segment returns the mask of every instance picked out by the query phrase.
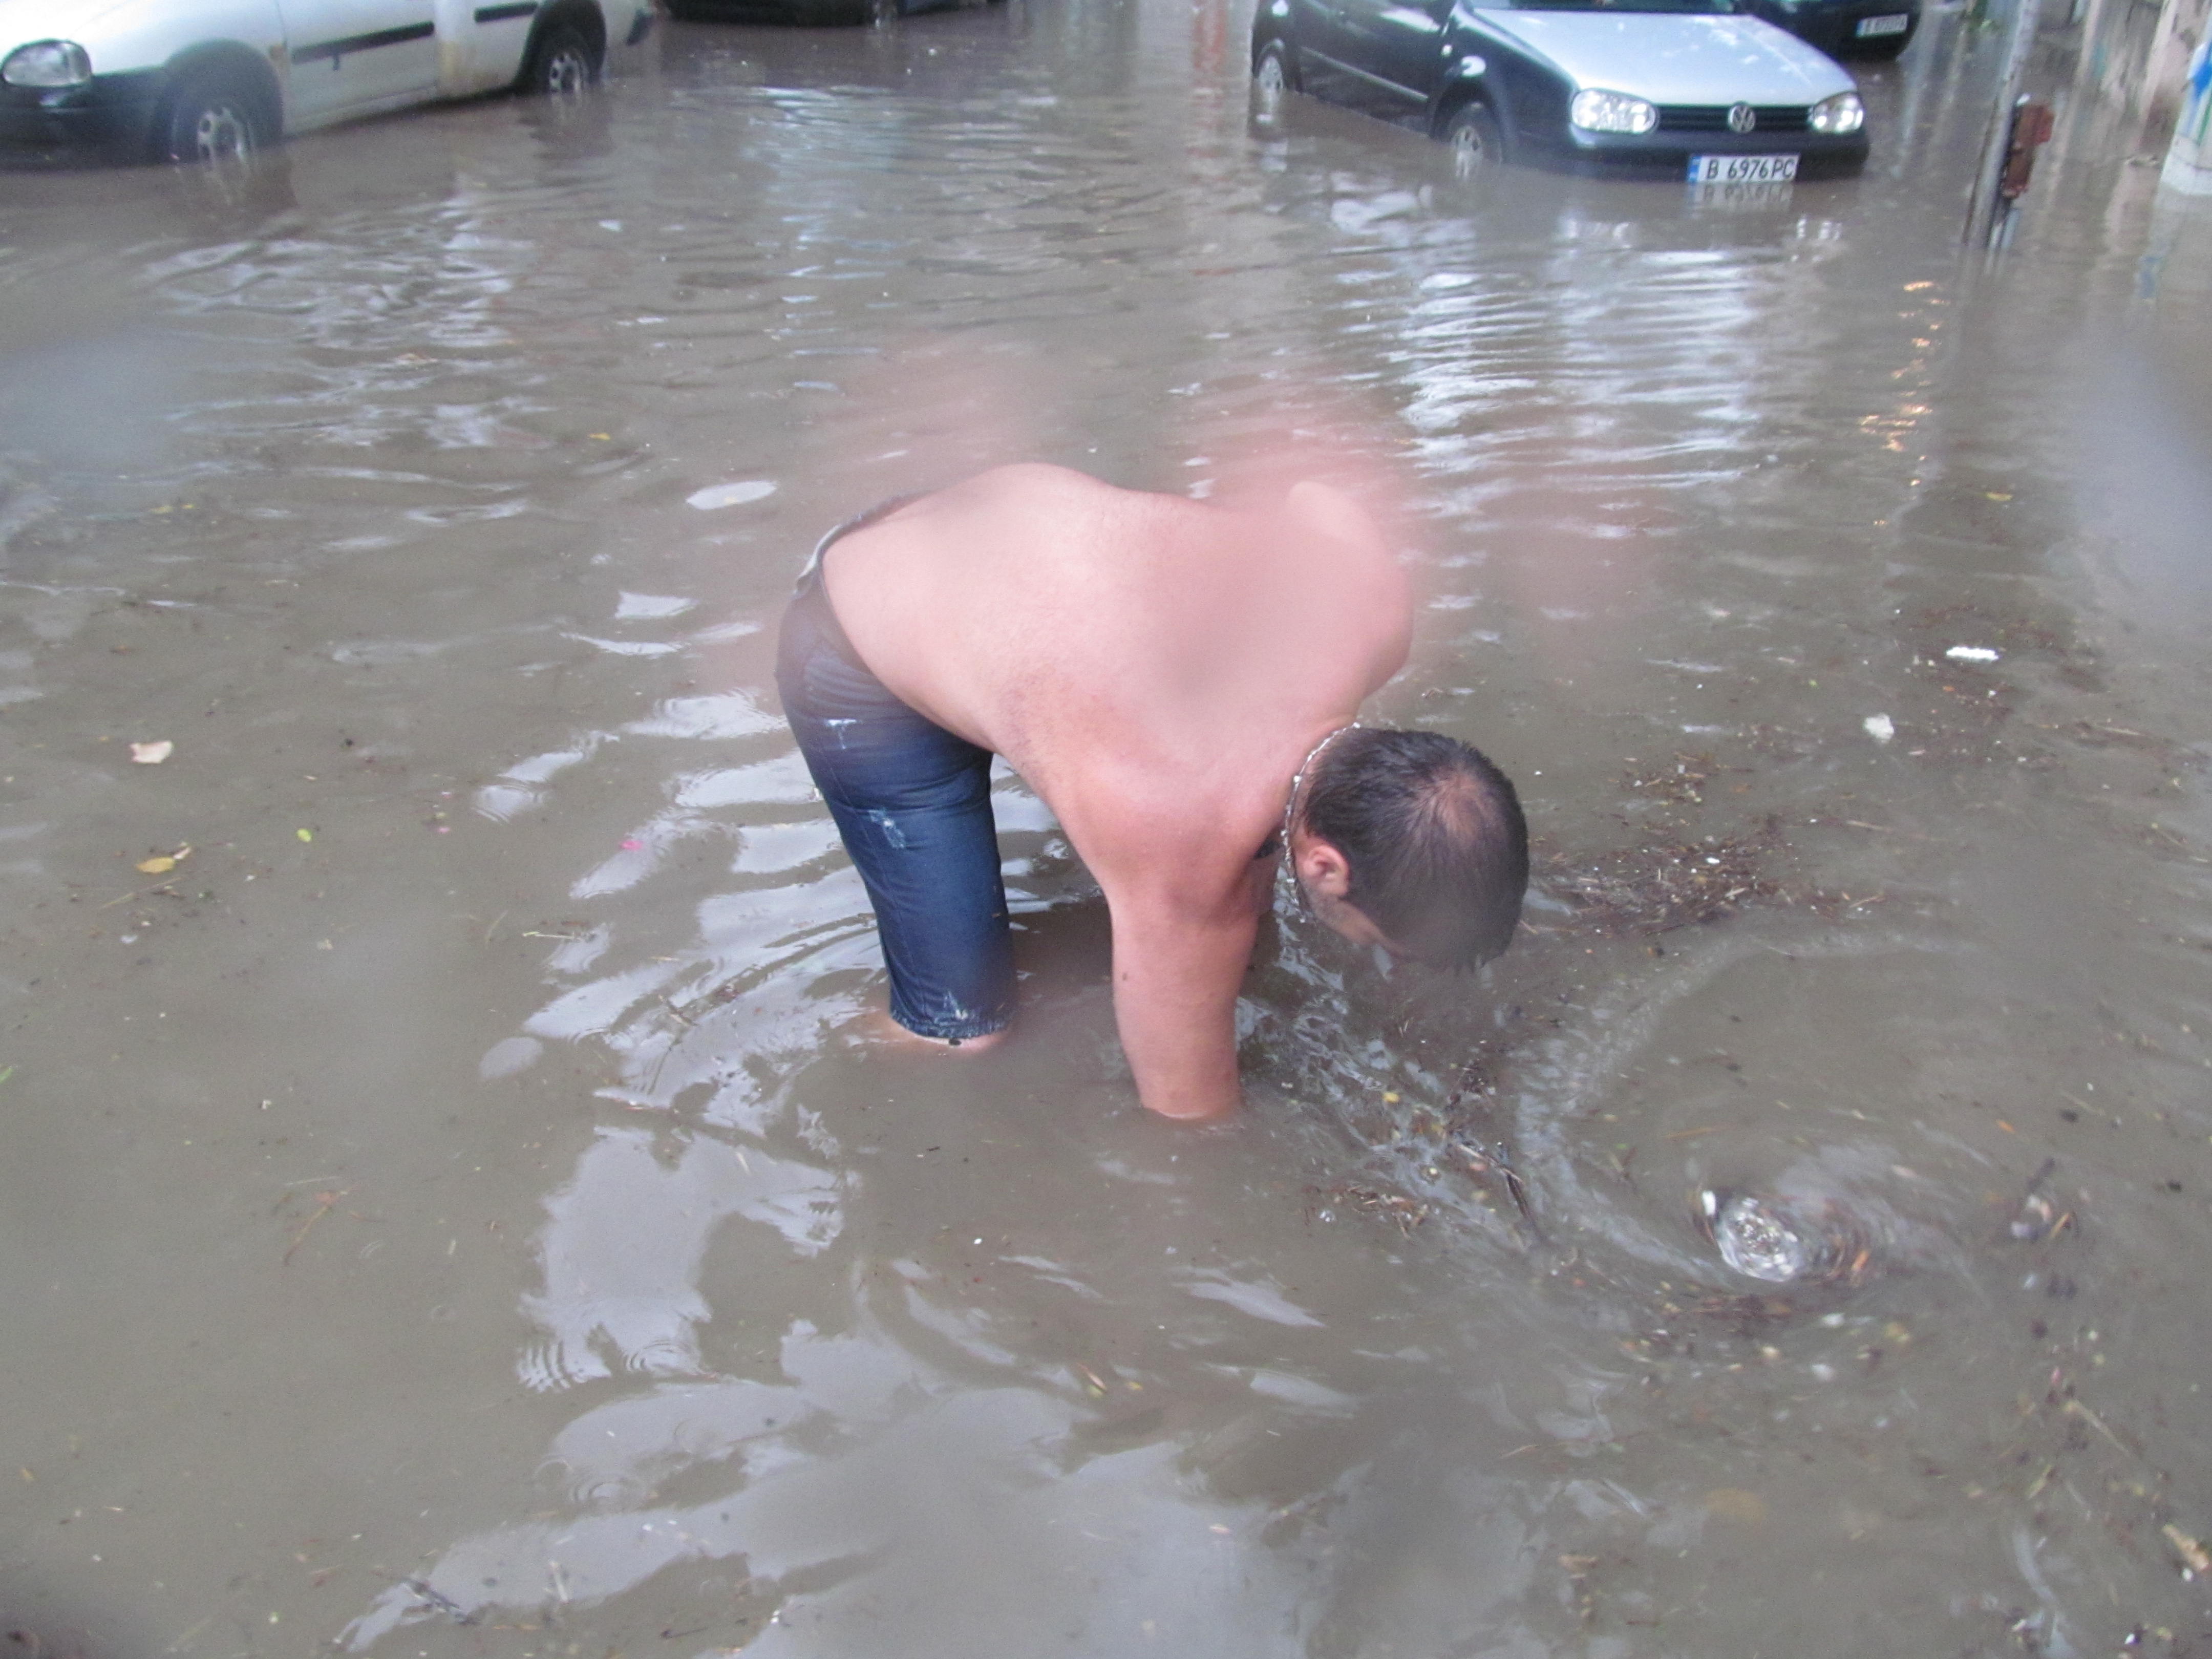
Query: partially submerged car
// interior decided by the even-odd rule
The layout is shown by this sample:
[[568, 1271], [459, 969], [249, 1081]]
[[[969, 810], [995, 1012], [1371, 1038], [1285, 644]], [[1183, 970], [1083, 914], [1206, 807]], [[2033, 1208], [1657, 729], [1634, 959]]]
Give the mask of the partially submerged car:
[[1253, 76], [1262, 104], [1299, 89], [1414, 125], [1451, 144], [1462, 173], [1504, 158], [1668, 169], [1698, 183], [1779, 183], [1814, 169], [1855, 170], [1868, 155], [1865, 110], [1850, 75], [1814, 47], [1758, 18], [1737, 14], [1733, 0], [1522, 0], [1485, 5], [1466, 0], [1261, 0], [1252, 40]]
[[295, 132], [425, 102], [505, 89], [550, 92], [578, 89], [599, 77], [611, 40], [640, 40], [652, 22], [651, 0], [0, 0], [0, 140], [53, 147], [88, 143], [127, 156], [188, 161], [241, 157]]

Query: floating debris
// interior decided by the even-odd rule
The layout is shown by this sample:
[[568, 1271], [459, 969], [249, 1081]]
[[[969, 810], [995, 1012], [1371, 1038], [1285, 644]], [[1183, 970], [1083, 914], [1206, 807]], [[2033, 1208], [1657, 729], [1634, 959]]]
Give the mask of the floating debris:
[[2057, 1159], [2046, 1158], [2027, 1182], [2023, 1200], [2008, 1227], [2013, 1239], [2033, 1243], [2055, 1235], [2074, 1223], [2075, 1218], [2072, 1211], [2061, 1212], [2058, 1206], [2041, 1190], [2057, 1170]]
[[1645, 798], [1679, 805], [1703, 805], [1703, 789], [1721, 769], [1711, 753], [1677, 753], [1673, 757], [1673, 764], [1662, 766], [1648, 773], [1630, 773], [1626, 786]]
[[1863, 722], [1863, 728], [1876, 743], [1885, 744], [1892, 741], [1895, 735], [1895, 726], [1891, 717], [1884, 713], [1866, 717]]
[[2212, 1556], [2197, 1539], [2185, 1533], [2174, 1524], [2167, 1523], [2162, 1528], [2163, 1533], [2184, 1563], [2183, 1572], [2185, 1578], [2212, 1574]]
[[[1407, 1194], [1359, 1182], [1346, 1182], [1328, 1189], [1316, 1191], [1316, 1196], [1334, 1200], [1367, 1216], [1391, 1220], [1407, 1237], [1429, 1218], [1431, 1206]], [[1317, 1212], [1322, 1218], [1328, 1218], [1328, 1210]]]
[[1632, 847], [1604, 855], [1587, 866], [1547, 872], [1547, 889], [1574, 906], [1583, 919], [1615, 931], [1655, 933], [1725, 918], [1751, 902], [1783, 896], [1784, 887], [1761, 870], [1766, 858], [1780, 843], [1778, 826], [1771, 820], [1758, 832], [1660, 847]]
[[470, 1626], [477, 1623], [476, 1615], [463, 1607], [457, 1602], [420, 1578], [409, 1578], [403, 1581], [404, 1587], [423, 1604], [442, 1614], [456, 1625]]
[[1994, 648], [1963, 644], [1951, 646], [1944, 653], [1946, 658], [1955, 661], [1987, 664], [1999, 660], [2001, 653]]
[[750, 480], [709, 486], [693, 492], [686, 497], [687, 504], [697, 510], [712, 511], [761, 500], [775, 493], [777, 487], [772, 481]]

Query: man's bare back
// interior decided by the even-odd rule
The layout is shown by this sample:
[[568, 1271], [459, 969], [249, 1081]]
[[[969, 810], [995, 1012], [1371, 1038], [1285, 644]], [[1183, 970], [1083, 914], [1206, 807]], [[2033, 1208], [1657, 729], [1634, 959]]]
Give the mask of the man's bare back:
[[[1275, 868], [1262, 851], [1284, 818], [1294, 774], [1406, 660], [1412, 613], [1408, 585], [1373, 520], [1350, 497], [1319, 483], [1298, 484], [1273, 509], [1243, 512], [1114, 488], [1060, 467], [1005, 467], [908, 504], [828, 546], [819, 574], [851, 650], [897, 701], [946, 732], [1004, 757], [1046, 802], [1105, 894], [1113, 922], [1115, 1000], [1122, 1041], [1145, 1104], [1170, 1117], [1212, 1117], [1237, 1103], [1234, 1006]], [[1322, 913], [1342, 930], [1361, 937], [1360, 920]], [[1312, 872], [1328, 898], [1333, 868]]]

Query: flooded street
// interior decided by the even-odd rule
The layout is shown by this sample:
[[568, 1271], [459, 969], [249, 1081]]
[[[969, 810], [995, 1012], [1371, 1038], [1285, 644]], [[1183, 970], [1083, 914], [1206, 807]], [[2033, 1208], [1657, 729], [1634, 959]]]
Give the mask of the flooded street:
[[[2212, 214], [2071, 127], [2045, 157], [2013, 248], [1966, 259], [1958, 234], [2003, 37], [1939, 7], [1900, 63], [1856, 66], [1876, 137], [1865, 174], [1733, 197], [1510, 168], [1462, 184], [1441, 145], [1304, 99], [1250, 118], [1242, 10], [1172, 0], [1012, 0], [864, 31], [667, 24], [593, 97], [440, 108], [298, 139], [243, 195], [156, 168], [0, 173], [0, 1623], [25, 1656], [1189, 1656], [1350, 1659], [2212, 1654], [2212, 1436], [2203, 1282], [2212, 1268], [2212, 685], [2203, 642], [2212, 623]], [[1540, 848], [1522, 938], [1474, 979], [1384, 974], [1288, 905], [1245, 989], [1247, 1114], [1199, 1132], [1142, 1113], [1113, 1035], [1103, 904], [1018, 779], [998, 786], [1023, 990], [1018, 1039], [980, 1059], [887, 1054], [869, 1036], [884, 981], [866, 897], [783, 725], [772, 681], [775, 620], [814, 538], [880, 498], [1029, 458], [1177, 494], [1224, 495], [1304, 449], [1399, 479], [1423, 608], [1413, 664], [1368, 714], [1478, 742], [1518, 781]]]

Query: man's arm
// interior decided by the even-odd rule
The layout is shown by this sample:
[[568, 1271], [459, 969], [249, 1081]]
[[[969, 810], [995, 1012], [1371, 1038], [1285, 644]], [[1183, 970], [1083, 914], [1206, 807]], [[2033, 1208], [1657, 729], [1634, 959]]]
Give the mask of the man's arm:
[[1145, 1107], [1166, 1117], [1190, 1120], [1212, 1118], [1231, 1112], [1240, 1104], [1235, 1019], [1237, 1000], [1257, 931], [1257, 917], [1240, 890], [1233, 904], [1197, 916], [1152, 899], [1111, 904], [1115, 1009], [1121, 1039]]

